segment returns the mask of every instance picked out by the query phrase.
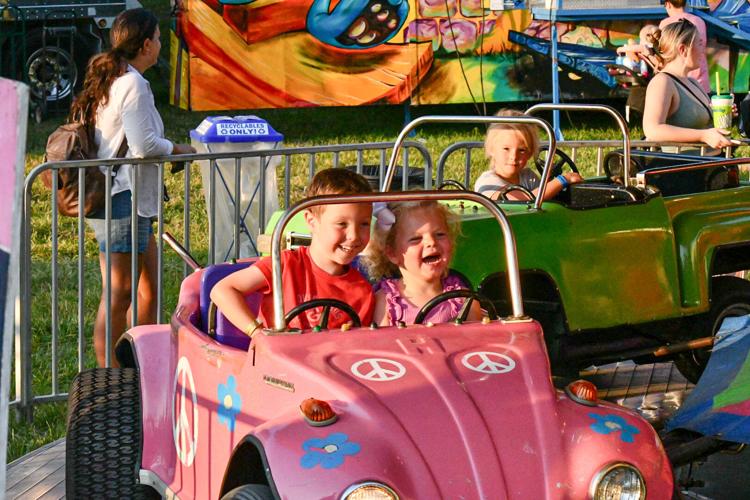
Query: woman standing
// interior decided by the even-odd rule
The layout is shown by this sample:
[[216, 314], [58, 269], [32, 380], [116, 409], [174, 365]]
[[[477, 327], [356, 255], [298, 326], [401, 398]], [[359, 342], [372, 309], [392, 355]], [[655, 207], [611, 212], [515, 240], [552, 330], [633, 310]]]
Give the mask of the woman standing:
[[[106, 159], [121, 156], [136, 158], [191, 153], [195, 150], [189, 145], [175, 144], [164, 138], [164, 127], [148, 82], [142, 75], [147, 69], [156, 64], [161, 49], [160, 34], [157, 17], [145, 9], [131, 9], [118, 14], [110, 31], [111, 49], [94, 57], [89, 61], [83, 88], [72, 106], [71, 117], [83, 116], [87, 124], [94, 127], [99, 158]], [[131, 304], [131, 256], [132, 252], [131, 219], [131, 165], [122, 165], [113, 179], [110, 243], [111, 259], [111, 344], [112, 348], [129, 324]], [[157, 254], [151, 219], [157, 215], [160, 199], [157, 165], [139, 166], [137, 190], [138, 234], [138, 324], [154, 323], [156, 319]], [[102, 294], [94, 328], [94, 344], [98, 365], [104, 367], [106, 356], [106, 318], [105, 213], [103, 208], [86, 219], [96, 235], [100, 252], [99, 256], [102, 279]]]
[[694, 25], [687, 20], [683, 19], [657, 31], [650, 37], [659, 72], [653, 77], [647, 88], [643, 121], [643, 128], [648, 140], [657, 141], [704, 143], [714, 148], [722, 148], [736, 143], [728, 137], [729, 131], [712, 127], [711, 100], [697, 81], [688, 77], [688, 73], [698, 67], [700, 55], [696, 43], [698, 32]]

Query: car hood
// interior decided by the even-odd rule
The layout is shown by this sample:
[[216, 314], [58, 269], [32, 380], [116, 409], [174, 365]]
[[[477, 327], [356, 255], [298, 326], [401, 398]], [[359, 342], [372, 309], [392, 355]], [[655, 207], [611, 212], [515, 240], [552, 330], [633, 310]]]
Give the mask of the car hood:
[[[262, 369], [267, 376], [293, 384], [298, 401], [310, 396], [328, 401], [339, 415], [339, 421], [328, 427], [314, 428], [301, 422], [298, 409], [272, 424], [274, 439], [286, 440], [291, 436], [308, 436], [319, 445], [327, 439], [351, 441], [359, 451], [343, 458], [339, 466], [397, 484], [402, 497], [453, 498], [545, 497], [550, 484], [564, 484], [567, 471], [560, 462], [565, 446], [560, 428], [564, 426], [558, 410], [558, 394], [552, 386], [541, 329], [536, 322], [500, 324], [494, 323], [427, 327], [393, 328], [289, 337], [266, 337], [256, 344], [256, 358], [261, 365], [264, 359], [273, 359], [273, 364]], [[310, 452], [321, 449], [304, 445], [305, 440], [282, 447]], [[295, 492], [294, 480], [284, 485], [287, 492]], [[284, 478], [299, 477], [299, 471], [288, 471]], [[282, 439], [279, 428], [291, 427]]]

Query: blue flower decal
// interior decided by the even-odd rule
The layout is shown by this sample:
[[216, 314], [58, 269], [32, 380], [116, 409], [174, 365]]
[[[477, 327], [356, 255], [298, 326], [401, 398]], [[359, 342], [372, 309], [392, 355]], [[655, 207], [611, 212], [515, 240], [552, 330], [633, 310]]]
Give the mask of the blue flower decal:
[[302, 444], [303, 450], [307, 452], [300, 460], [300, 465], [304, 468], [309, 469], [319, 465], [324, 469], [329, 469], [336, 468], [342, 465], [347, 455], [355, 455], [360, 451], [361, 447], [358, 443], [350, 442], [348, 435], [341, 433], [333, 433], [323, 439], [319, 438], [313, 438], [309, 439]]
[[634, 435], [640, 433], [639, 429], [627, 423], [625, 419], [621, 416], [612, 414], [606, 415], [600, 415], [593, 413], [588, 414], [596, 421], [589, 426], [596, 432], [605, 435], [616, 432], [620, 432], [620, 438], [623, 442], [630, 443], [634, 442]]
[[234, 431], [236, 416], [240, 411], [242, 406], [242, 400], [236, 389], [236, 380], [234, 376], [230, 375], [227, 380], [226, 384], [218, 384], [218, 408], [217, 410], [219, 423], [227, 425], [229, 431]]

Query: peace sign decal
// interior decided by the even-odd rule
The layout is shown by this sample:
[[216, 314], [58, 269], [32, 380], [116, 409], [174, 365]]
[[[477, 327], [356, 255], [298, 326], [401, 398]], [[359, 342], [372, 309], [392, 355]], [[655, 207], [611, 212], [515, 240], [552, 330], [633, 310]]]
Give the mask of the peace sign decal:
[[503, 354], [490, 351], [471, 352], [463, 356], [462, 364], [469, 369], [478, 372], [488, 374], [500, 374], [510, 372], [515, 368], [516, 364], [514, 360], [508, 356]]
[[[173, 388], [173, 399], [172, 418], [173, 438], [178, 457], [181, 463], [188, 467], [192, 465], [197, 451], [198, 435], [198, 407], [194, 380], [188, 359], [183, 356], [179, 361], [176, 369]], [[186, 407], [186, 399], [188, 391], [192, 401], [192, 427], [190, 421]], [[178, 395], [178, 382], [180, 387], [180, 391]]]
[[406, 368], [399, 362], [384, 358], [369, 358], [354, 363], [351, 367], [351, 372], [357, 377], [365, 380], [378, 382], [387, 381], [392, 381], [402, 377], [406, 372]]

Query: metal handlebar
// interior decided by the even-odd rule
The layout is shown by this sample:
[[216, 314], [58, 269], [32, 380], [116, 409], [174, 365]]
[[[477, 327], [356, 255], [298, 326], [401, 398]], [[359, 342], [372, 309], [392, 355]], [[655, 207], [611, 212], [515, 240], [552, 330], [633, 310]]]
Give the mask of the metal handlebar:
[[272, 261], [272, 292], [274, 308], [274, 331], [284, 331], [286, 327], [284, 316], [281, 268], [281, 246], [284, 228], [296, 214], [311, 207], [320, 205], [337, 204], [434, 200], [467, 200], [476, 202], [484, 207], [493, 215], [500, 225], [504, 238], [507, 272], [512, 308], [512, 320], [525, 319], [522, 301], [520, 277], [515, 240], [507, 218], [497, 205], [483, 195], [467, 191], [416, 191], [408, 192], [318, 196], [301, 201], [286, 211], [277, 224], [273, 232], [271, 253]]
[[452, 116], [437, 115], [419, 117], [406, 125], [399, 134], [394, 144], [386, 173], [381, 188], [381, 192], [387, 192], [390, 188], [395, 171], [396, 160], [400, 151], [403, 142], [410, 131], [425, 123], [481, 123], [485, 124], [502, 123], [525, 123], [542, 127], [549, 138], [549, 151], [545, 163], [538, 195], [534, 205], [536, 209], [541, 208], [542, 201], [556, 148], [556, 140], [552, 128], [549, 123], [542, 119], [531, 117], [471, 116]]
[[630, 138], [628, 126], [624, 118], [613, 108], [607, 105], [593, 104], [564, 104], [542, 103], [531, 107], [524, 113], [531, 115], [539, 111], [561, 110], [574, 111], [590, 111], [607, 113], [613, 117], [617, 123], [623, 135], [624, 173], [624, 185], [628, 186], [630, 182]]

